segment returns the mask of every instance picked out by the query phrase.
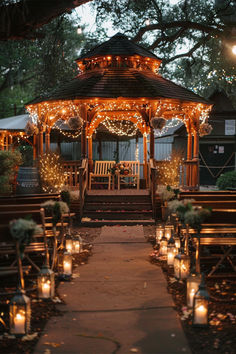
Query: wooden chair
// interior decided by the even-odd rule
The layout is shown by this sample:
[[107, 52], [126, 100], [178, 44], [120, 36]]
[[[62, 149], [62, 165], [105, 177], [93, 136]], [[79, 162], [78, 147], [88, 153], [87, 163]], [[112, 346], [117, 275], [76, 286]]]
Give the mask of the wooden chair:
[[[92, 184], [92, 180], [95, 180], [95, 183], [104, 184], [108, 184], [108, 188], [110, 191], [111, 183], [111, 175], [110, 170], [113, 166], [115, 163], [115, 161], [95, 161], [94, 172], [91, 172], [89, 176], [89, 189], [91, 189]], [[96, 179], [99, 179], [97, 182]], [[107, 178], [107, 181], [103, 181], [106, 180]]]
[[128, 181], [123, 183], [133, 184], [136, 183], [137, 189], [138, 190], [139, 190], [140, 174], [140, 165], [139, 161], [120, 161], [120, 164], [123, 165], [125, 164], [130, 170], [131, 171], [127, 174], [126, 175], [118, 173], [118, 190], [120, 190], [120, 186], [122, 182], [122, 179], [127, 178], [128, 178]]

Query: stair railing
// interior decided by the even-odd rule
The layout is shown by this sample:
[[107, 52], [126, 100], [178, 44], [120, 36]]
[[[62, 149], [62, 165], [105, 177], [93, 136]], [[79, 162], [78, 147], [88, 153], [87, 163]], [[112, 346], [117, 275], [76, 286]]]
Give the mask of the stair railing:
[[88, 185], [88, 159], [83, 159], [82, 162], [81, 167], [79, 167], [79, 189], [80, 195], [79, 193], [80, 207], [80, 220], [82, 219], [83, 213], [84, 203]]
[[149, 183], [150, 189], [151, 198], [153, 214], [154, 219], [156, 219], [156, 197], [157, 179], [157, 169], [154, 164], [154, 159], [150, 159], [149, 165], [150, 167], [150, 185]]

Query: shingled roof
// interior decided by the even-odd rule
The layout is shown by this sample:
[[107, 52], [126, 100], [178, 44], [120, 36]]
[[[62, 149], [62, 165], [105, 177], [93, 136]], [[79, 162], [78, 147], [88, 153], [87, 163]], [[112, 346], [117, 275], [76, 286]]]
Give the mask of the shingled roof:
[[85, 58], [89, 58], [98, 56], [115, 55], [123, 55], [128, 56], [139, 55], [143, 57], [151, 58], [155, 59], [160, 60], [157, 56], [143, 47], [129, 40], [125, 35], [121, 33], [118, 33], [112, 37], [107, 41], [97, 46], [88, 52], [77, 59], [77, 61]]
[[[209, 104], [210, 102], [195, 93], [168, 80], [151, 70], [143, 70], [133, 67], [114, 67], [110, 66], [94, 70], [86, 70], [71, 81], [56, 89], [48, 95], [34, 100], [28, 104], [34, 104], [45, 101], [71, 100], [75, 99], [92, 98], [108, 98], [112, 99], [120, 97], [129, 98], [138, 98], [157, 99], [161, 98], [176, 99], [182, 101], [202, 103]], [[88, 58], [92, 56], [119, 54], [124, 54], [130, 56], [137, 54], [147, 57], [158, 59], [155, 55], [138, 45], [129, 40], [126, 36], [119, 33], [108, 41], [95, 48], [85, 55], [80, 58]]]
[[178, 85], [152, 72], [142, 71], [127, 68], [125, 69], [106, 69], [94, 72], [90, 71], [80, 75], [71, 81], [64, 85], [45, 97], [37, 99], [31, 102], [31, 104], [38, 103], [43, 101], [68, 100], [83, 98], [92, 98], [96, 97], [107, 98], [115, 98], [119, 97], [130, 98], [140, 98], [142, 97], [154, 99], [163, 98], [170, 98], [185, 101], [205, 103], [209, 103], [210, 102], [189, 90]]

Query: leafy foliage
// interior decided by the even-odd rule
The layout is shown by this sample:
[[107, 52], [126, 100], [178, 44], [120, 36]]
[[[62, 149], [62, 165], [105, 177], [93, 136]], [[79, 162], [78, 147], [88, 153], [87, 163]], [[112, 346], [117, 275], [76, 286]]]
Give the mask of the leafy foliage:
[[13, 189], [13, 185], [17, 170], [18, 166], [22, 164], [22, 157], [19, 151], [0, 151], [0, 193], [11, 193]]
[[236, 171], [230, 171], [220, 175], [216, 182], [217, 187], [221, 190], [225, 190], [229, 188], [235, 188], [236, 190]]

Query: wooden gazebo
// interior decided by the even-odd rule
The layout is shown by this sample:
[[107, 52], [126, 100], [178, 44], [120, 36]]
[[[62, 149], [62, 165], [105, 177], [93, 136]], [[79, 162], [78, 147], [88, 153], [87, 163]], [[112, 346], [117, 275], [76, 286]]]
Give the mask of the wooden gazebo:
[[198, 174], [199, 128], [201, 123], [206, 121], [211, 105], [208, 101], [192, 92], [162, 77], [158, 72], [161, 61], [156, 55], [129, 40], [125, 35], [118, 33], [109, 40], [96, 47], [76, 60], [80, 73], [71, 81], [56, 89], [50, 94], [35, 100], [26, 107], [30, 114], [32, 119], [39, 128], [38, 138], [39, 152], [43, 154], [43, 136], [45, 132], [45, 142], [46, 152], [50, 147], [50, 132], [52, 127], [59, 118], [66, 121], [72, 117], [79, 117], [82, 123], [81, 146], [82, 158], [88, 157], [90, 169], [92, 168], [92, 140], [93, 134], [101, 122], [108, 120], [124, 122], [128, 120], [134, 124], [143, 135], [144, 154], [143, 158], [144, 170], [144, 177], [148, 179], [147, 136], [150, 135], [150, 148], [149, 155], [151, 160], [154, 156], [154, 132], [151, 122], [154, 117], [161, 117], [167, 120], [178, 118], [185, 123], [188, 135], [186, 181], [186, 185], [193, 187], [198, 184]]

